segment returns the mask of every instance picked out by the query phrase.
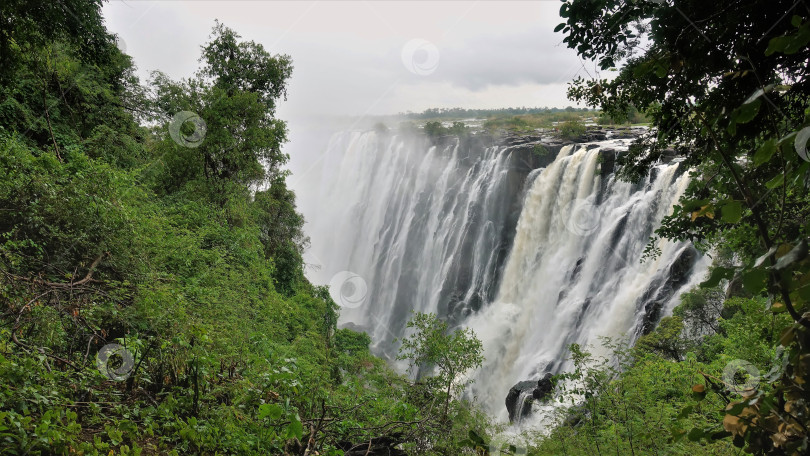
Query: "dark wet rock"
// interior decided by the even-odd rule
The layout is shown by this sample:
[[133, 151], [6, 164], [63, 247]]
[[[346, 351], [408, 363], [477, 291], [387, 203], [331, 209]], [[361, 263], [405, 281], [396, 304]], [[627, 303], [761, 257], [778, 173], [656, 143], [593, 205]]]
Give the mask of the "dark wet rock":
[[641, 330], [641, 334], [648, 334], [653, 330], [660, 320], [663, 305], [672, 297], [679, 288], [685, 284], [698, 257], [698, 253], [694, 247], [690, 246], [683, 249], [680, 254], [670, 265], [666, 274], [662, 275], [661, 279], [654, 281], [646, 291], [642, 297], [644, 315]]
[[542, 379], [538, 380], [537, 385], [532, 394], [533, 399], [538, 400], [542, 400], [546, 398], [553, 390], [552, 373], [547, 373]]
[[580, 257], [576, 262], [574, 268], [571, 273], [571, 276], [569, 280], [569, 283], [573, 283], [577, 281], [583, 265], [584, 263], [585, 258], [584, 257]]
[[617, 154], [617, 150], [610, 148], [604, 148], [599, 151], [601, 163], [600, 170], [602, 181], [606, 183], [608, 176], [614, 173], [615, 169], [616, 160]]
[[[530, 381], [528, 380], [519, 382], [510, 389], [507, 395], [505, 403], [509, 414], [509, 418], [510, 422], [520, 421], [518, 419], [528, 416], [531, 412], [531, 407], [525, 406], [529, 404], [520, 404], [519, 402], [522, 397], [524, 401], [532, 401], [532, 394], [537, 385], [537, 381]], [[521, 417], [517, 416], [520, 411]]]
[[532, 410], [531, 405], [534, 401], [546, 399], [553, 390], [552, 373], [547, 373], [543, 378], [537, 381], [532, 381], [528, 380], [519, 382], [510, 389], [507, 395], [505, 403], [509, 414], [510, 422], [516, 422], [530, 415]]
[[667, 148], [662, 151], [661, 154], [660, 158], [661, 162], [666, 163], [668, 163], [678, 156], [678, 155], [677, 151], [673, 148]]
[[[552, 153], [552, 161], [562, 147], [569, 144], [578, 143], [590, 143], [612, 139], [628, 139], [635, 138], [643, 134], [643, 130], [637, 129], [607, 129], [600, 127], [589, 127], [583, 135], [573, 139], [561, 138], [553, 131], [524, 134], [512, 132], [507, 132], [498, 138], [492, 138], [494, 143], [506, 146], [511, 150], [537, 151], [536, 145], [541, 145]], [[599, 146], [593, 144], [589, 144], [585, 147], [594, 148]]]
[[640, 129], [626, 128], [616, 128], [618, 129], [609, 130], [610, 134], [609, 135], [610, 139], [630, 139], [635, 138], [643, 134], [644, 130]]

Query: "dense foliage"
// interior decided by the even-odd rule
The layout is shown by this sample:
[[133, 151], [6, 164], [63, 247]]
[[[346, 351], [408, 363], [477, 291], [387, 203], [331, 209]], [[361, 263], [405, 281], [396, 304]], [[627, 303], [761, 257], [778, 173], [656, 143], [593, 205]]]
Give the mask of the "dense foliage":
[[307, 242], [283, 168], [286, 125], [273, 115], [293, 69], [289, 56], [271, 54], [218, 22], [203, 49], [197, 75], [178, 82], [158, 73], [143, 87], [134, 76], [131, 59], [120, 51], [102, 23], [99, 1], [32, 2], [19, 0], [0, 5], [0, 95], [0, 454], [307, 454], [373, 454], [377, 451], [449, 454], [473, 422], [483, 427], [483, 419], [425, 377], [418, 385], [395, 373], [370, 354], [368, 336], [336, 328], [338, 309], [326, 289], [313, 286], [304, 278], [302, 254]]
[[[339, 310], [325, 288], [312, 286], [303, 275], [304, 225], [284, 173], [286, 126], [274, 113], [293, 71], [290, 57], [271, 53], [217, 22], [202, 52], [200, 70], [191, 78], [175, 82], [159, 72], [144, 86], [135, 78], [132, 64], [103, 26], [98, 0], [9, 1], [0, 8], [0, 454], [333, 454], [739, 454], [739, 447], [756, 454], [807, 454], [809, 396], [804, 386], [810, 371], [808, 223], [807, 82], [808, 9], [803, 3], [630, 0], [568, 0], [563, 3], [565, 42], [606, 69], [621, 66], [615, 79], [581, 80], [571, 86], [570, 96], [602, 108], [602, 123], [650, 119], [657, 129], [620, 158], [625, 179], [646, 175], [667, 147], [675, 146], [696, 175], [684, 200], [664, 223], [657, 236], [691, 240], [718, 260], [703, 288], [685, 294], [675, 312], [630, 348], [624, 341], [606, 341], [603, 347], [570, 347], [575, 369], [555, 377], [556, 393], [545, 400], [558, 404], [547, 434], [525, 434], [508, 443], [471, 404], [456, 399], [469, 371], [481, 365], [481, 344], [469, 330], [452, 331], [432, 315], [415, 315], [400, 353], [420, 380], [399, 376], [369, 352], [369, 336], [335, 327]], [[513, 108], [494, 111], [432, 110], [410, 116], [429, 119], [490, 116], [487, 129], [530, 130], [557, 124], [576, 136], [592, 111]], [[465, 124], [426, 123], [427, 135], [468, 134]]]
[[[808, 252], [810, 162], [806, 150], [810, 121], [807, 72], [807, 46], [810, 41], [810, 11], [802, 1], [738, 1], [726, 2], [635, 0], [566, 0], [559, 11], [565, 21], [556, 28], [566, 34], [565, 42], [583, 57], [597, 61], [602, 71], [619, 67], [616, 77], [574, 81], [569, 90], [569, 97], [599, 107], [612, 117], [626, 116], [633, 107], [644, 108], [656, 129], [619, 158], [624, 179], [635, 180], [648, 173], [669, 146], [674, 146], [695, 175], [685, 196], [657, 233], [661, 237], [691, 240], [704, 250], [728, 259], [717, 264], [705, 286], [710, 288], [728, 282], [731, 295], [744, 292], [753, 298], [742, 307], [758, 301], [771, 325], [766, 335], [757, 319], [739, 320], [733, 340], [731, 329], [700, 306], [705, 299], [694, 296], [679, 316], [662, 324], [658, 340], [641, 340], [661, 357], [680, 353], [678, 319], [699, 317], [699, 326], [709, 333], [719, 331], [741, 347], [725, 344], [724, 352], [764, 369], [761, 380], [740, 391], [701, 366], [693, 390], [704, 402], [701, 407], [708, 421], [687, 431], [689, 440], [729, 442], [755, 454], [806, 454], [810, 449], [807, 377], [810, 372], [810, 263]], [[736, 301], [714, 304], [723, 310]], [[687, 416], [692, 409], [685, 408], [678, 416]]]

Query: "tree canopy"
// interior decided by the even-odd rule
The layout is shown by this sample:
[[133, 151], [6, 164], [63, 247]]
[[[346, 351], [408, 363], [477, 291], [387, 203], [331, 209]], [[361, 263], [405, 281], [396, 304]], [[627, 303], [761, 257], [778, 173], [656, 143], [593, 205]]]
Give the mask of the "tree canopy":
[[[731, 266], [717, 266], [705, 286], [715, 286], [722, 280], [738, 277], [750, 293], [767, 297], [772, 313], [787, 312], [794, 322], [781, 339], [786, 365], [753, 395], [731, 403], [725, 415], [725, 430], [735, 436], [735, 442], [755, 452], [791, 451], [808, 448], [807, 416], [791, 414], [796, 402], [810, 399], [801, 386], [807, 373], [803, 360], [809, 351], [810, 303], [810, 263], [807, 259], [810, 165], [806, 151], [810, 120], [808, 89], [807, 45], [810, 41], [810, 11], [803, 2], [727, 2], [628, 0], [586, 1], [564, 1], [559, 14], [566, 20], [556, 28], [566, 34], [564, 42], [585, 58], [595, 60], [602, 71], [616, 69], [615, 77], [580, 78], [569, 87], [569, 96], [620, 117], [634, 106], [646, 110], [655, 128], [618, 159], [625, 179], [634, 181], [649, 173], [667, 147], [674, 147], [694, 175], [685, 196], [656, 234], [673, 239], [690, 239], [705, 251], [733, 251], [737, 258]], [[750, 423], [759, 419], [759, 426], [735, 426], [741, 420]], [[769, 424], [774, 420], [787, 423], [787, 428]]]

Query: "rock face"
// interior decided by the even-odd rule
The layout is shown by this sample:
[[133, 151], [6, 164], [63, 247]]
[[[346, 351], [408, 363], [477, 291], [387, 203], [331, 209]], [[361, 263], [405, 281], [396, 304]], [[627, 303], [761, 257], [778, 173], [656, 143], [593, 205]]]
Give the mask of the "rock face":
[[[537, 385], [537, 381], [521, 381], [512, 387], [508, 392], [505, 403], [509, 414], [509, 418], [510, 422], [514, 422], [518, 421], [531, 413], [531, 407], [526, 407], [532, 402], [532, 395], [533, 391]], [[528, 400], [529, 404], [524, 403]]]
[[669, 271], [661, 281], [655, 282], [647, 289], [642, 297], [644, 316], [641, 328], [641, 334], [645, 335], [650, 333], [658, 323], [661, 318], [661, 312], [663, 304], [670, 299], [679, 288], [686, 283], [692, 268], [693, 268], [698, 257], [698, 251], [692, 246], [684, 249], [676, 259], [669, 267]]
[[553, 391], [552, 374], [547, 373], [543, 378], [537, 381], [528, 380], [519, 382], [510, 389], [507, 395], [505, 402], [509, 415], [510, 422], [514, 422], [519, 421], [531, 414], [531, 404], [536, 400], [541, 400], [547, 397]]
[[537, 382], [537, 386], [533, 392], [533, 398], [536, 400], [542, 400], [552, 392], [554, 386], [552, 382], [552, 373], [547, 373], [544, 377]]

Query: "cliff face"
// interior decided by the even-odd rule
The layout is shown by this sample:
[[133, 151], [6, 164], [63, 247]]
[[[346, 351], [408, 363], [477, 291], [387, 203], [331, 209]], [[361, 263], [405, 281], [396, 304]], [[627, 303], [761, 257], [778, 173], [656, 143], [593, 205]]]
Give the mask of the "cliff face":
[[[400, 135], [350, 131], [336, 134], [330, 142], [321, 176], [317, 176], [317, 213], [308, 226], [313, 256], [321, 267], [314, 282], [327, 283], [343, 293], [344, 289], [330, 280], [348, 272], [355, 282], [345, 289], [350, 296], [334, 298], [342, 306], [339, 325], [368, 333], [374, 353], [394, 360], [412, 312], [434, 313], [454, 327], [470, 327], [482, 339], [488, 364], [477, 373], [471, 390], [492, 413], [505, 419], [504, 395], [509, 395], [512, 418], [530, 413], [539, 378], [567, 370], [569, 344], [593, 345], [601, 335], [634, 337], [648, 330], [668, 308], [670, 298], [689, 282], [696, 257], [679, 245], [662, 245], [660, 262], [642, 265], [639, 260], [658, 220], [672, 209], [687, 181], [676, 163], [659, 165], [642, 183], [625, 183], [614, 178], [616, 158], [640, 130], [592, 130], [581, 145], [555, 138], [552, 133], [489, 135], [480, 131], [458, 136], [427, 137], [419, 134]], [[509, 392], [522, 379], [535, 386]]]

